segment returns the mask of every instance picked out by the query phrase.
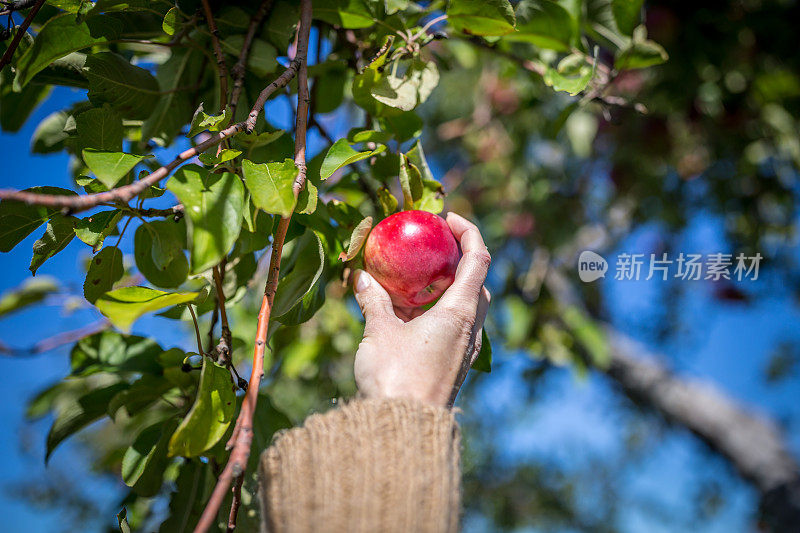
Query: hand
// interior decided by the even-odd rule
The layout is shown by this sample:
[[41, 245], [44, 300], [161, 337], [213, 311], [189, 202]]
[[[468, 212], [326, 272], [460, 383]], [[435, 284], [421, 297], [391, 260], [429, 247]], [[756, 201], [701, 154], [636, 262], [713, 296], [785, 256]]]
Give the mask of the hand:
[[354, 288], [357, 301], [366, 320], [364, 335], [355, 357], [355, 379], [360, 392], [367, 397], [378, 398], [404, 397], [439, 406], [452, 406], [470, 367], [480, 351], [483, 325], [489, 306], [490, 294], [483, 285], [491, 259], [482, 237], [476, 226], [459, 215], [448, 213], [446, 220], [461, 247], [462, 254], [453, 283], [430, 310], [394, 308], [388, 294], [378, 282], [367, 273], [360, 270], [356, 272]]

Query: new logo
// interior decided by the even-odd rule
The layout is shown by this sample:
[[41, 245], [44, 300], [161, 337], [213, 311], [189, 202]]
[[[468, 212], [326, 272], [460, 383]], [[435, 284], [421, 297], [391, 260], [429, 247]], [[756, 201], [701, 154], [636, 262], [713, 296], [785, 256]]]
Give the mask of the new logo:
[[608, 268], [608, 263], [603, 257], [596, 253], [591, 251], [584, 251], [579, 255], [578, 266], [578, 274], [582, 282], [592, 282], [600, 278], [604, 278]]

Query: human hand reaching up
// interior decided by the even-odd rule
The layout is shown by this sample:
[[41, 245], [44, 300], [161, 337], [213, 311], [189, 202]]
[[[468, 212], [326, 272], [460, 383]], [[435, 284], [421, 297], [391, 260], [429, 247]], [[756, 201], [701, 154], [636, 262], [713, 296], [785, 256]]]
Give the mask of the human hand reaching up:
[[355, 378], [360, 392], [368, 398], [396, 397], [410, 398], [438, 406], [452, 406], [469, 369], [480, 351], [483, 325], [489, 307], [490, 295], [484, 284], [491, 259], [478, 228], [459, 215], [448, 213], [446, 220], [460, 246], [462, 254], [453, 283], [431, 309], [416, 308], [410, 309], [393, 307], [389, 294], [372, 276], [362, 270], [356, 271], [354, 287], [356, 299], [366, 319], [364, 335], [355, 357]]

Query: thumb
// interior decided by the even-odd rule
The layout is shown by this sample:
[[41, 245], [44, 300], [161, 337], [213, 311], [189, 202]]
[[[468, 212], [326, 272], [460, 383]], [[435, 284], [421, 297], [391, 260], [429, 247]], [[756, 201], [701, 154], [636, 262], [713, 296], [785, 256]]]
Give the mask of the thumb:
[[356, 300], [366, 320], [366, 330], [373, 329], [377, 324], [384, 323], [388, 319], [395, 316], [390, 297], [386, 291], [371, 275], [364, 271], [359, 269], [355, 273], [354, 291]]

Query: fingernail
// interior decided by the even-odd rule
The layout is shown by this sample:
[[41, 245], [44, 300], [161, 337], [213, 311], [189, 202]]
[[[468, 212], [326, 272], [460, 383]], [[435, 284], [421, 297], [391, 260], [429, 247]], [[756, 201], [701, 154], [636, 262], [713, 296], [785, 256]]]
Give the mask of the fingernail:
[[362, 292], [367, 289], [370, 283], [371, 277], [366, 272], [362, 270], [358, 270], [356, 274], [355, 292]]

